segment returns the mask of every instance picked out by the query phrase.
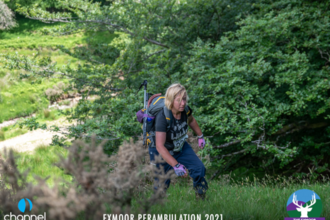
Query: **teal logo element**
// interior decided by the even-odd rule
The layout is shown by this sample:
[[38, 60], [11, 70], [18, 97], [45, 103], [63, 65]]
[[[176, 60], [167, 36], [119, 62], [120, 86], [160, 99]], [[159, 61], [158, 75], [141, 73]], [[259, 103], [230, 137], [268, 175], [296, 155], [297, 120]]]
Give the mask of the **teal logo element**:
[[32, 202], [27, 198], [24, 199], [24, 198], [20, 200], [18, 204], [18, 209], [23, 213], [25, 212], [26, 208], [26, 201], [24, 200], [27, 200], [29, 204], [29, 211], [31, 211], [33, 206]]
[[311, 217], [315, 218], [320, 217], [322, 210], [322, 205], [321, 198], [314, 192], [310, 190], [306, 189], [302, 189], [293, 193], [289, 198], [287, 202], [287, 211], [290, 217], [293, 218], [306, 218]]

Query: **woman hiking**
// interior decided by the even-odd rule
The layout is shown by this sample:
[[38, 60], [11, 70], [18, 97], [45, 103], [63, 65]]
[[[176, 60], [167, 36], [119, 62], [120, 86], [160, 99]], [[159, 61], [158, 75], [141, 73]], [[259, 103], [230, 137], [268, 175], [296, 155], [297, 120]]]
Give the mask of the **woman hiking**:
[[[198, 140], [199, 148], [203, 149], [205, 145], [205, 141], [202, 132], [195, 119], [192, 115], [192, 111], [188, 105], [187, 107], [188, 96], [185, 87], [177, 83], [178, 84], [173, 84], [167, 89], [165, 97], [165, 106], [172, 114], [174, 119], [169, 128], [167, 128], [167, 121], [170, 118], [166, 118], [164, 111], [160, 111], [155, 118], [155, 137], [156, 147], [149, 147], [150, 161], [155, 161], [155, 156], [160, 154], [165, 161], [165, 163], [159, 163], [155, 165], [158, 167], [162, 167], [166, 173], [173, 168], [177, 176], [187, 177], [186, 169], [188, 169], [190, 175], [193, 179], [193, 185], [195, 190], [196, 198], [204, 200], [206, 191], [208, 189], [208, 185], [204, 177], [206, 170], [204, 165], [200, 159], [197, 156], [191, 147], [186, 141], [188, 137], [187, 133], [188, 131], [188, 125], [198, 136]], [[165, 190], [170, 186], [170, 179], [165, 180]]]

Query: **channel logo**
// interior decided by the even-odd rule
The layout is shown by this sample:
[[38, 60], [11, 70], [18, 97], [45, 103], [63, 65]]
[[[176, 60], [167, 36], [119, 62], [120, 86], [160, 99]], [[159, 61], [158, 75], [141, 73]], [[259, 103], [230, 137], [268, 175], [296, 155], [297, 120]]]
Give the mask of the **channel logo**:
[[[11, 213], [4, 216], [4, 220], [46, 220], [46, 213], [45, 211], [44, 215], [15, 215]], [[27, 212], [32, 210], [33, 206], [33, 204], [30, 199], [26, 198], [22, 198], [18, 203], [18, 209], [23, 213]]]
[[314, 192], [310, 190], [306, 189], [302, 189], [293, 193], [289, 198], [287, 202], [287, 211], [290, 217], [291, 218], [285, 218], [285, 220], [306, 220], [310, 219], [317, 220], [325, 220], [325, 218], [321, 217], [320, 216], [322, 212], [322, 202], [320, 197]]
[[26, 204], [25, 200], [26, 200], [28, 201], [30, 209], [29, 211], [31, 211], [33, 206], [32, 202], [27, 198], [25, 199], [24, 198], [20, 200], [18, 204], [18, 209], [23, 213], [25, 212], [26, 208]]

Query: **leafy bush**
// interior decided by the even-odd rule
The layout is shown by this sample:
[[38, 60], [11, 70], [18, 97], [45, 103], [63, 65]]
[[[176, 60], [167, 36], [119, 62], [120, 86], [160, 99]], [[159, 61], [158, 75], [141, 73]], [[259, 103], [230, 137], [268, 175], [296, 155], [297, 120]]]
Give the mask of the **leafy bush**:
[[17, 25], [14, 19], [14, 14], [3, 1], [0, 1], [0, 29], [2, 30], [11, 28]]
[[62, 101], [61, 101], [57, 104], [62, 105], [68, 105], [66, 106], [70, 105], [71, 101], [69, 100], [64, 100]]
[[330, 50], [329, 38], [324, 34], [330, 31], [326, 17], [330, 16], [329, 10], [330, 6], [329, 1], [318, 4], [308, 1], [299, 1], [295, 2], [282, 0], [270, 4], [266, 0], [254, 5], [256, 12], [237, 23], [240, 27], [239, 31], [227, 33], [217, 44], [211, 44], [200, 41], [196, 42], [192, 51], [190, 60], [185, 64], [185, 71], [182, 77], [189, 85], [189, 92], [192, 102], [198, 106], [195, 112], [199, 117], [204, 130], [213, 135], [219, 133], [212, 140], [213, 149], [209, 151], [213, 157], [213, 163], [216, 167], [226, 162], [234, 168], [243, 167], [249, 168], [259, 167], [268, 172], [283, 172], [284, 166], [286, 174], [293, 174], [299, 172], [309, 172], [308, 168], [313, 164], [313, 169], [320, 173], [325, 172], [328, 168], [329, 151], [330, 117], [330, 82], [328, 78], [329, 70], [328, 64], [330, 60], [324, 54]]
[[68, 85], [66, 85], [63, 81], [59, 82], [51, 88], [47, 89], [45, 92], [46, 95], [51, 102], [54, 102], [61, 98], [66, 98], [69, 96], [67, 95], [72, 96], [76, 95], [76, 91], [72, 90], [67, 91]]
[[64, 92], [63, 89], [65, 89], [65, 84], [63, 82], [59, 82], [58, 84], [53, 86], [53, 87], [46, 90], [45, 93], [49, 100], [53, 102], [55, 101], [62, 96]]

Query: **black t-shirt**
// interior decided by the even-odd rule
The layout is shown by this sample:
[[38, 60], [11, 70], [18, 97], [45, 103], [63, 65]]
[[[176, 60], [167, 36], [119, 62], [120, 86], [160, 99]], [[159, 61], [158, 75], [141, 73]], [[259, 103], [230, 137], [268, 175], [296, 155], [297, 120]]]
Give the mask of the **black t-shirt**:
[[188, 105], [189, 112], [185, 112], [185, 111], [181, 112], [181, 118], [182, 119], [178, 120], [173, 117], [173, 121], [174, 120], [171, 124], [169, 131], [167, 131], [167, 119], [166, 119], [164, 111], [162, 110], [156, 115], [155, 122], [155, 131], [162, 132], [166, 132], [166, 138], [165, 147], [169, 150], [173, 150], [174, 152], [179, 151], [180, 151], [185, 141], [188, 137], [187, 133], [188, 131], [188, 126], [187, 121], [188, 117], [192, 114], [192, 111]]

